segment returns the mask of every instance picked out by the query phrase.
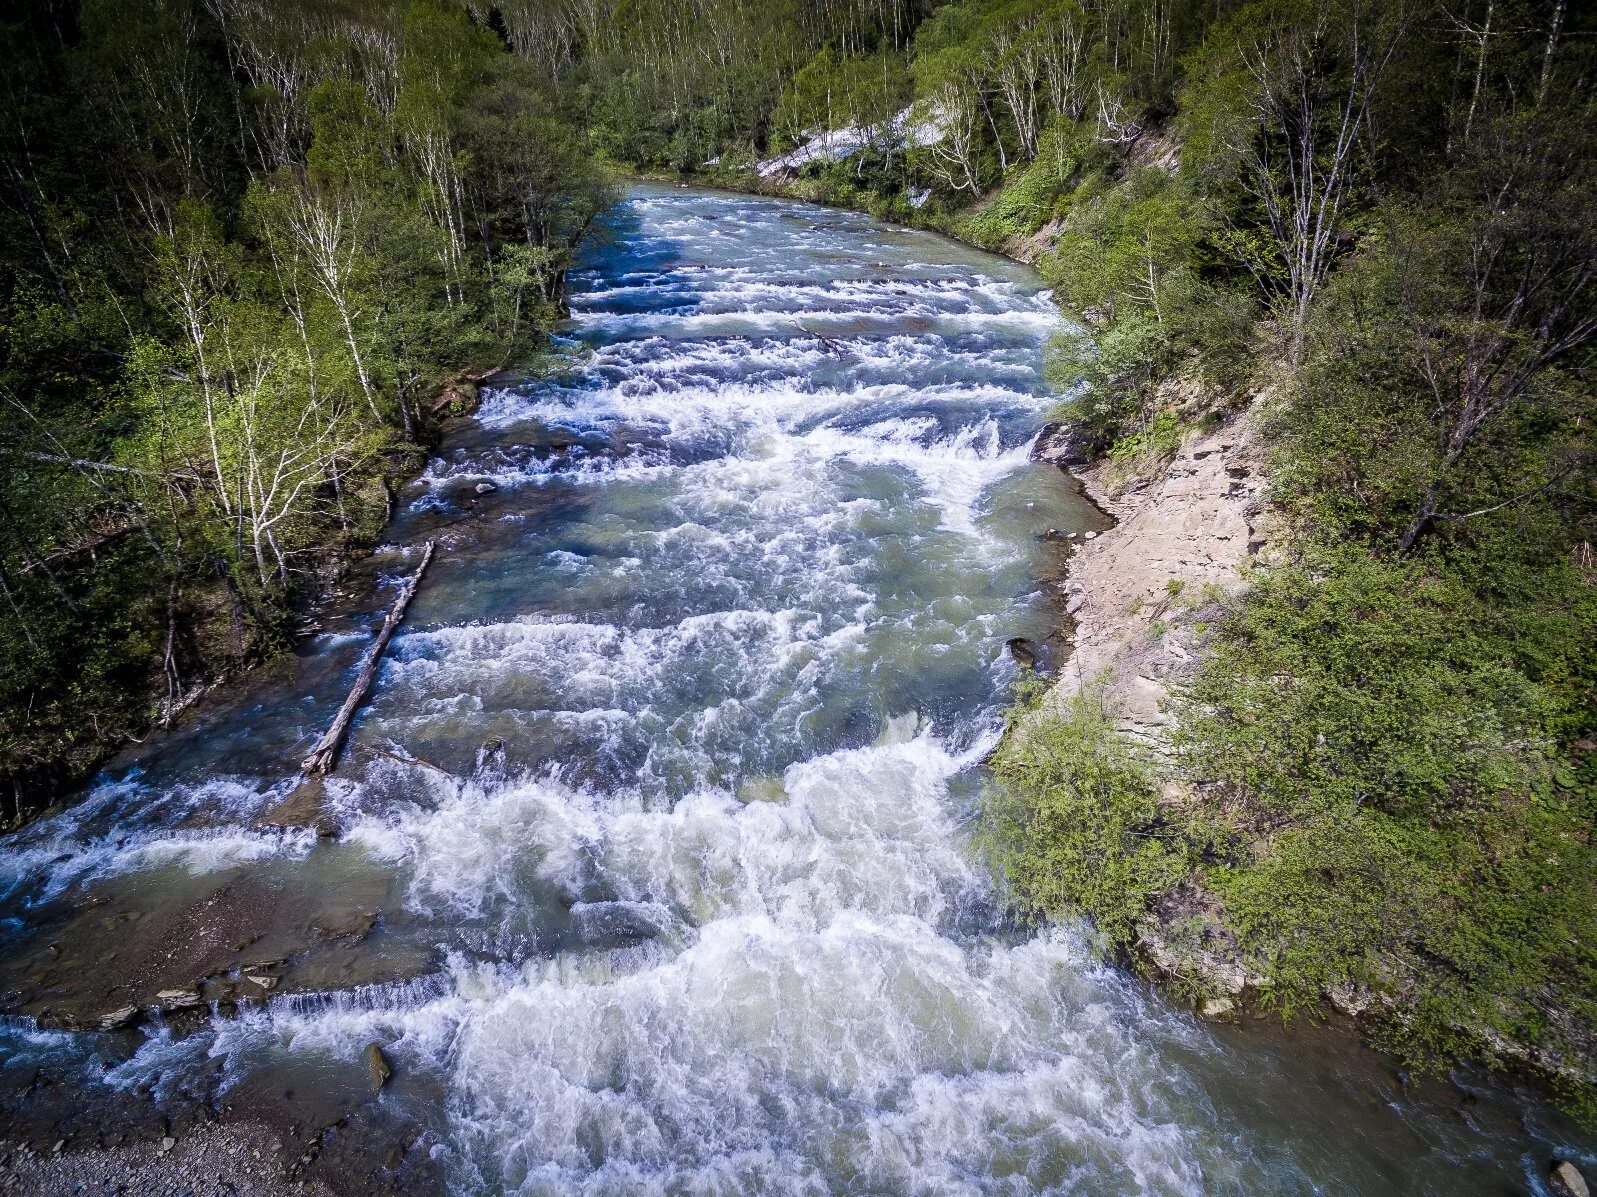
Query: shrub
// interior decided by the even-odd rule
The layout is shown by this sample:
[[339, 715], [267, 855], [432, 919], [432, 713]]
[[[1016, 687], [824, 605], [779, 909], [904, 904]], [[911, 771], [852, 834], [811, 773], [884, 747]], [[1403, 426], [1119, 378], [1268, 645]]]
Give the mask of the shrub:
[[1116, 466], [1125, 471], [1142, 474], [1150, 473], [1175, 456], [1182, 440], [1183, 428], [1175, 413], [1167, 409], [1159, 411], [1144, 428], [1121, 438], [1109, 449], [1109, 456]]
[[1592, 587], [1548, 585], [1539, 600], [1505, 610], [1426, 562], [1381, 560], [1357, 545], [1307, 551], [1304, 562], [1268, 571], [1214, 627], [1208, 657], [1188, 691], [1177, 745], [1183, 770], [1205, 797], [1195, 820], [1221, 852], [1199, 879], [1222, 902], [1228, 926], [1273, 985], [1269, 996], [1287, 1013], [1314, 1005], [1324, 991], [1351, 982], [1385, 996], [1390, 1017], [1377, 1037], [1417, 1065], [1439, 1065], [1464, 1053], [1492, 1059], [1503, 1039], [1534, 1046], [1552, 1060], [1577, 1059], [1597, 1028], [1597, 904], [1592, 893], [1597, 861], [1590, 838], [1597, 792], [1564, 755], [1571, 707], [1582, 694], [1546, 662], [1579, 660], [1597, 614]]
[[1153, 769], [1116, 729], [1101, 681], [1071, 699], [1059, 710], [1031, 709], [1018, 715], [992, 765], [997, 784], [985, 808], [983, 838], [1018, 910], [1033, 921], [1078, 916], [1089, 919], [1105, 946], [1126, 945], [1151, 900], [1181, 877], [1186, 865], [1183, 841], [1162, 819]]

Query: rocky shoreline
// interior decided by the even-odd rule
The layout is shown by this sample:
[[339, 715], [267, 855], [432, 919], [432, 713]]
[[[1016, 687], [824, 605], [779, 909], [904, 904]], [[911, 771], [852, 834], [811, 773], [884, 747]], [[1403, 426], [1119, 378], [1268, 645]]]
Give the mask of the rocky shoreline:
[[[1053, 424], [1039, 437], [1033, 457], [1071, 472], [1098, 506], [1117, 520], [1114, 528], [1075, 547], [1062, 588], [1072, 627], [1072, 649], [1038, 710], [1042, 714], [1060, 710], [1088, 685], [1102, 686], [1120, 732], [1156, 756], [1167, 754], [1172, 726], [1171, 691], [1199, 659], [1198, 628], [1203, 610], [1237, 595], [1244, 586], [1247, 565], [1268, 550], [1271, 532], [1259, 443], [1250, 408], [1185, 439], [1167, 465], [1146, 477], [1120, 478], [1114, 464], [1101, 458], [1091, 464], [1068, 424]], [[1262, 979], [1253, 974], [1213, 910], [1211, 898], [1187, 884], [1167, 896], [1138, 927], [1135, 955], [1146, 971], [1192, 995], [1200, 1015], [1212, 1019], [1232, 1018]], [[1180, 782], [1170, 782], [1165, 798], [1181, 801]]]
[[282, 1142], [269, 1128], [256, 1123], [205, 1124], [179, 1138], [169, 1135], [76, 1149], [69, 1144], [41, 1152], [24, 1145], [4, 1149], [0, 1157], [0, 1193], [26, 1194], [30, 1197], [71, 1197], [86, 1193], [125, 1194], [136, 1197], [333, 1197], [334, 1190], [320, 1180], [293, 1179], [280, 1161]]
[[1161, 474], [1120, 487], [1110, 485], [1112, 465], [1103, 461], [1084, 467], [1066, 426], [1055, 426], [1039, 440], [1035, 456], [1070, 470], [1092, 500], [1116, 520], [1115, 528], [1082, 544], [1073, 554], [1064, 587], [1067, 610], [1075, 622], [1074, 650], [1051, 692], [1051, 701], [1059, 704], [1099, 677], [1108, 677], [1108, 693], [1118, 710], [1121, 731], [1156, 751], [1161, 750], [1171, 718], [1166, 706], [1170, 690], [1197, 654], [1191, 619], [1182, 618], [1199, 607], [1236, 594], [1243, 585], [1242, 569], [1267, 546], [1269, 514], [1263, 497], [1264, 477], [1249, 413], [1244, 412], [1210, 431], [1190, 435]]

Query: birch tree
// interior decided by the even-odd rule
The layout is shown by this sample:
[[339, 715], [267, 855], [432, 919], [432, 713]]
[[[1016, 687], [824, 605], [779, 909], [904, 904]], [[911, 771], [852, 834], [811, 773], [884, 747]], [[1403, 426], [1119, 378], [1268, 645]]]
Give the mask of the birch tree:
[[1404, 5], [1375, 5], [1363, 0], [1341, 0], [1321, 5], [1268, 1], [1248, 6], [1210, 35], [1207, 58], [1198, 71], [1203, 86], [1230, 99], [1231, 110], [1217, 117], [1221, 127], [1208, 151], [1225, 159], [1237, 184], [1256, 207], [1264, 236], [1256, 237], [1238, 224], [1229, 243], [1271, 296], [1288, 337], [1290, 359], [1301, 362], [1307, 313], [1345, 242], [1343, 221], [1357, 194], [1371, 108], [1386, 71], [1408, 28], [1409, 14]]

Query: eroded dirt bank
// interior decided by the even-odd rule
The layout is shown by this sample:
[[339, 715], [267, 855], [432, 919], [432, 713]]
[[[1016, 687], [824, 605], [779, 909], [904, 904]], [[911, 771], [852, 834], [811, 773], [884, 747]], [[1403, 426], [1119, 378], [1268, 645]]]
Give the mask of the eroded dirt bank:
[[[1168, 754], [1175, 717], [1171, 692], [1199, 660], [1202, 612], [1241, 593], [1249, 563], [1269, 548], [1271, 520], [1260, 440], [1255, 428], [1255, 409], [1236, 413], [1215, 428], [1190, 434], [1164, 469], [1127, 483], [1107, 460], [1072, 470], [1092, 499], [1118, 522], [1104, 533], [1077, 541], [1062, 587], [1071, 624], [1070, 652], [1038, 713], [1060, 712], [1087, 687], [1100, 687], [1122, 733], [1156, 755]], [[1152, 973], [1201, 991], [1199, 1012], [1209, 1018], [1232, 1018], [1246, 994], [1262, 982], [1248, 967], [1208, 894], [1187, 882], [1165, 896], [1138, 927], [1135, 953]], [[1066, 425], [1040, 438], [1035, 455], [1069, 470], [1078, 460]], [[1182, 782], [1167, 782], [1167, 800], [1182, 800]]]
[[[1064, 588], [1074, 625], [1074, 649], [1050, 694], [1055, 705], [1101, 679], [1118, 712], [1121, 729], [1156, 751], [1164, 747], [1171, 719], [1168, 703], [1171, 685], [1196, 658], [1191, 622], [1178, 615], [1242, 589], [1244, 565], [1264, 548], [1268, 537], [1268, 515], [1262, 495], [1265, 480], [1249, 413], [1242, 413], [1213, 430], [1188, 437], [1164, 472], [1122, 490], [1108, 486], [1109, 464], [1074, 471], [1091, 498], [1118, 521], [1114, 529], [1082, 542], [1072, 557]], [[1039, 457], [1052, 460], [1050, 447], [1041, 443]]]

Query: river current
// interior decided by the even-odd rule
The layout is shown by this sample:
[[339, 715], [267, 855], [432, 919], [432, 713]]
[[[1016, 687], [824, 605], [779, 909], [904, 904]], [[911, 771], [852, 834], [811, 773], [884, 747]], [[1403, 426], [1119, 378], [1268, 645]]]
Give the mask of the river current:
[[[237, 1104], [267, 1090], [388, 1106], [423, 1129], [419, 1142], [452, 1192], [496, 1194], [1488, 1194], [1533, 1192], [1562, 1132], [1538, 1102], [1472, 1076], [1407, 1089], [1348, 1033], [1212, 1027], [1095, 957], [1071, 928], [1031, 932], [1007, 920], [970, 838], [1002, 712], [1018, 676], [1006, 639], [1045, 641], [1058, 626], [1059, 548], [1041, 533], [1108, 526], [1056, 469], [1031, 463], [1029, 449], [1052, 402], [1039, 375], [1043, 344], [1062, 319], [1034, 274], [934, 236], [800, 204], [646, 185], [635, 188], [572, 279], [571, 315], [554, 375], [489, 392], [479, 416], [451, 435], [390, 529], [371, 603], [332, 623], [295, 661], [113, 765], [79, 803], [12, 838], [0, 861], [10, 1018], [0, 1030], [7, 1075], [48, 1063], [85, 1086]], [[246, 930], [193, 967], [250, 1002], [112, 1032], [54, 1030], [27, 1017], [90, 986], [57, 970], [179, 937], [195, 909]], [[322, 802], [336, 837], [272, 814], [294, 788], [293, 768], [348, 686], [373, 606], [385, 603], [429, 537], [440, 549]], [[395, 1072], [377, 1099], [367, 1093], [360, 1053], [378, 1042]]]

